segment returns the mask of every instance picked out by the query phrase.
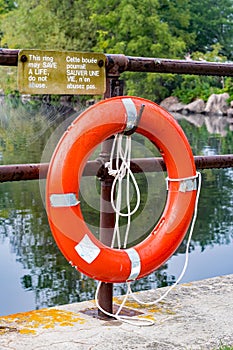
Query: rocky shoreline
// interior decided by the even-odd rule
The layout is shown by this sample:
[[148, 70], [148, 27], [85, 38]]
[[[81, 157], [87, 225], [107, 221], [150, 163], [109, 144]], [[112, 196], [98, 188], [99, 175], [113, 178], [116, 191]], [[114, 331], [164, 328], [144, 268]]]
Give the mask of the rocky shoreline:
[[233, 118], [233, 101], [231, 101], [229, 105], [228, 101], [230, 97], [228, 93], [224, 93], [222, 94], [212, 94], [208, 99], [206, 103], [201, 99], [197, 99], [189, 104], [185, 104], [181, 103], [177, 97], [173, 96], [167, 98], [163, 100], [159, 105], [164, 108], [170, 112], [179, 113], [186, 115], [191, 114], [200, 114], [216, 116], [225, 116]]
[[[184, 104], [175, 96], [171, 96], [164, 99], [159, 105], [170, 112], [175, 113], [179, 113], [184, 115], [197, 114], [201, 114], [211, 116], [225, 116], [233, 119], [233, 100], [229, 102], [230, 97], [228, 93], [223, 93], [221, 94], [211, 94], [206, 103], [201, 99], [197, 99], [192, 102], [188, 104]], [[23, 103], [27, 103], [30, 99], [41, 99], [45, 102], [49, 102], [48, 96], [43, 96], [21, 95], [20, 97]], [[62, 95], [60, 98], [60, 103], [66, 105], [71, 102], [71, 96]], [[93, 99], [85, 101], [87, 106], [94, 104], [96, 100]]]

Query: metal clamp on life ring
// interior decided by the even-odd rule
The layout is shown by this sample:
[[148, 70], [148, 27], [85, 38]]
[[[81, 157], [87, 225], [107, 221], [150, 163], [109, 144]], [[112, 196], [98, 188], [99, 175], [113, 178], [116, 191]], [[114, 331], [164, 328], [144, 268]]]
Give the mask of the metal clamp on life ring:
[[[113, 283], [128, 281], [141, 278], [149, 274], [161, 266], [176, 250], [182, 241], [192, 220], [196, 197], [196, 170], [192, 152], [186, 137], [181, 128], [170, 114], [153, 102], [137, 97], [116, 97], [99, 102], [87, 109], [72, 123], [59, 142], [55, 150], [50, 163], [47, 178], [46, 199], [47, 213], [50, 227], [58, 246], [68, 261], [80, 271], [90, 277], [101, 281]], [[166, 204], [160, 219], [146, 239], [129, 249], [116, 249], [106, 246], [95, 237], [85, 223], [80, 206], [79, 195], [80, 183], [83, 170], [88, 158], [98, 144], [117, 133], [122, 133], [135, 127], [135, 125], [130, 126], [128, 116], [131, 112], [137, 116], [137, 124], [136, 132], [148, 138], [160, 151], [166, 164], [168, 176], [167, 180], [168, 192]]]

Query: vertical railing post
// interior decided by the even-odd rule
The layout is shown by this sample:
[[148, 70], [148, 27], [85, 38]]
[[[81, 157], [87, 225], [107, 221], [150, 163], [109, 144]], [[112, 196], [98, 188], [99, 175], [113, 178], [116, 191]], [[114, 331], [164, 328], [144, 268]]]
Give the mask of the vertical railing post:
[[[105, 178], [101, 180], [101, 188], [100, 211], [100, 241], [104, 243], [105, 245], [110, 246], [111, 244], [115, 222], [115, 214], [112, 207], [111, 202], [111, 196], [112, 178], [106, 176]], [[100, 307], [109, 313], [113, 313], [113, 283], [106, 283], [102, 282], [99, 291], [98, 299]], [[112, 140], [110, 139], [103, 142], [100, 155], [103, 160], [108, 161], [111, 150]], [[98, 312], [100, 317], [106, 316], [103, 312], [99, 310]]]
[[[111, 190], [113, 179], [111, 176], [106, 175], [101, 181], [101, 188], [100, 211], [100, 241], [106, 245], [110, 247], [112, 241], [113, 233], [115, 222], [115, 213], [112, 207], [111, 202]], [[113, 312], [113, 283], [101, 283], [99, 291], [98, 300], [100, 307], [112, 315]], [[118, 96], [123, 94], [123, 83], [117, 79], [119, 77], [109, 78], [109, 76], [106, 80], [106, 89], [105, 98], [109, 98], [114, 96]], [[100, 158], [105, 162], [109, 161], [112, 147], [113, 140], [114, 139], [110, 138], [102, 143], [101, 149]], [[102, 311], [98, 310], [98, 316], [106, 318], [106, 315]]]

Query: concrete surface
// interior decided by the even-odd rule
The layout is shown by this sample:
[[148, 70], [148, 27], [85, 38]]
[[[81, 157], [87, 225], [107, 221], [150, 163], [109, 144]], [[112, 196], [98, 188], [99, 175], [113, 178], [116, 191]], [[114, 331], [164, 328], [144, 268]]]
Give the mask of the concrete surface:
[[[96, 307], [93, 301], [78, 303], [24, 313], [0, 317], [0, 350], [77, 350], [86, 350], [153, 349], [163, 350], [184, 349], [217, 349], [222, 345], [233, 345], [233, 275], [229, 275], [177, 286], [166, 298], [163, 302], [146, 308], [137, 304], [130, 298], [127, 304], [127, 309], [132, 308], [141, 313], [146, 318], [154, 321], [154, 325], [147, 327], [139, 327], [116, 320], [101, 320], [87, 314], [96, 313]], [[137, 297], [145, 301], [152, 301], [167, 289], [165, 287], [160, 289], [137, 293]], [[119, 302], [121, 298], [115, 298], [115, 302]]]

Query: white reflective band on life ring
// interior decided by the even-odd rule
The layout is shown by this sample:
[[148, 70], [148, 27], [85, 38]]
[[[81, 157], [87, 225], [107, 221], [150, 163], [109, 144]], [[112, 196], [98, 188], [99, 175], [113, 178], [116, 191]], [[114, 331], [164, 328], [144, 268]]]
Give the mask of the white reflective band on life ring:
[[140, 274], [141, 268], [141, 262], [140, 257], [138, 253], [135, 249], [131, 248], [127, 249], [125, 251], [128, 255], [129, 258], [131, 262], [131, 272], [127, 280], [130, 281], [135, 280], [138, 276]]
[[52, 207], [69, 207], [78, 205], [81, 202], [75, 197], [77, 196], [73, 193], [67, 193], [65, 194], [51, 194], [50, 197], [50, 202]]
[[136, 126], [137, 122], [137, 112], [136, 107], [132, 99], [128, 98], [122, 98], [122, 101], [126, 110], [127, 115], [127, 119], [125, 131], [129, 131], [133, 129]]
[[169, 190], [169, 181], [172, 182], [178, 182], [180, 183], [179, 188], [179, 192], [181, 192], [185, 193], [185, 192], [197, 190], [197, 180], [198, 174], [197, 174], [189, 178], [187, 178], [175, 179], [167, 177], [166, 180], [167, 190]]
[[181, 192], [185, 192], [190, 191], [197, 190], [197, 180], [195, 179], [188, 179], [184, 181], [181, 181], [180, 184], [179, 191]]
[[96, 259], [100, 252], [100, 248], [95, 245], [91, 240], [87, 234], [86, 234], [80, 242], [74, 247], [76, 251], [83, 260], [90, 264]]

